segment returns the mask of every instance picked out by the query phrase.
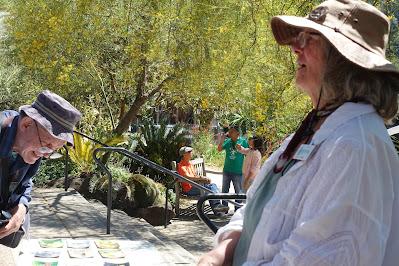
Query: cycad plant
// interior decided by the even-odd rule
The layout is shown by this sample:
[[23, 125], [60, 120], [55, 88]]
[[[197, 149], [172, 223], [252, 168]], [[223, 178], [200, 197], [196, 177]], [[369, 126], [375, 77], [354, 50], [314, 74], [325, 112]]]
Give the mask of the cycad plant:
[[[186, 145], [189, 137], [188, 131], [180, 124], [175, 125], [172, 127], [168, 127], [164, 121], [158, 126], [146, 120], [140, 128], [141, 134], [134, 138], [137, 142], [136, 151], [144, 157], [156, 163], [169, 169], [171, 168], [171, 162], [178, 158], [178, 149], [182, 146]], [[170, 181], [168, 177], [161, 175], [157, 172], [144, 166], [142, 170], [142, 174], [147, 174], [156, 181], [163, 183]], [[136, 170], [143, 166], [134, 162], [131, 164], [132, 171], [138, 171]]]
[[[93, 157], [93, 151], [102, 146], [95, 143], [90, 140], [86, 139], [80, 135], [74, 133], [74, 147], [69, 147], [68, 150], [71, 161], [77, 166], [77, 170], [80, 176], [85, 175], [90, 175], [94, 170], [96, 166]], [[104, 143], [110, 146], [117, 146], [126, 143], [126, 137], [122, 135], [121, 136], [117, 136], [104, 141]]]

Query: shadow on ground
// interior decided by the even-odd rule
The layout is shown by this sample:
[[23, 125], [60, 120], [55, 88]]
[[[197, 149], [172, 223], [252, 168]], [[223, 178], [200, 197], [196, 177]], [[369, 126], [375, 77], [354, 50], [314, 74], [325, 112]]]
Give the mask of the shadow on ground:
[[[194, 205], [190, 204], [183, 204], [185, 207], [181, 210], [181, 214], [178, 218], [174, 218], [166, 228], [163, 226], [157, 226], [156, 229], [160, 231], [172, 240], [180, 245], [198, 259], [202, 254], [210, 250], [213, 245], [213, 239], [214, 233], [200, 220], [196, 214]], [[210, 212], [208, 212], [210, 219], [219, 227], [225, 225], [231, 219], [231, 215], [220, 217], [214, 215]], [[208, 210], [210, 209], [208, 205]]]

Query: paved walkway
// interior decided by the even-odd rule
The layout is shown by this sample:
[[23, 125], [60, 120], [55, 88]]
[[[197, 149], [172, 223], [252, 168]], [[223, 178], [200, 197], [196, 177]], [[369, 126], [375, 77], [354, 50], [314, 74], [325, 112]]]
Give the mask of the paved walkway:
[[[31, 228], [30, 233], [27, 237], [32, 239], [41, 238], [91, 238], [124, 239], [135, 240], [139, 239], [146, 240], [154, 244], [172, 264], [193, 265], [203, 253], [211, 249], [214, 235], [207, 226], [194, 215], [189, 217], [183, 217], [171, 221], [167, 228], [160, 226], [154, 228], [141, 219], [133, 218], [118, 210], [112, 211], [112, 218], [111, 235], [106, 235], [106, 206], [96, 201], [89, 202], [74, 190], [64, 191], [60, 189], [34, 189], [31, 207]], [[15, 265], [15, 259], [20, 251], [18, 248], [14, 250], [8, 249], [0, 245], [0, 251], [1, 257], [0, 266], [8, 266]], [[220, 170], [207, 167], [207, 175], [221, 190], [222, 176]], [[226, 223], [230, 217], [225, 217], [225, 219], [219, 220], [220, 224]], [[230, 193], [234, 192], [231, 186]]]
[[[157, 226], [156, 229], [157, 229], [191, 253], [198, 259], [204, 253], [212, 249], [213, 245], [213, 232], [194, 214], [191, 216], [179, 217], [179, 219], [173, 219], [166, 229], [162, 226]], [[207, 166], [206, 169], [206, 174], [218, 187], [221, 192], [222, 185], [222, 173], [220, 169]], [[221, 226], [229, 221], [233, 212], [233, 206], [231, 206], [230, 215], [222, 218], [212, 219], [219, 226]], [[181, 206], [195, 204], [196, 200], [187, 200], [184, 196], [181, 200]], [[234, 193], [234, 187], [231, 185], [229, 193]]]
[[[35, 189], [33, 192], [33, 199], [30, 210], [31, 214], [31, 225], [30, 232], [27, 238], [35, 239], [40, 238], [68, 238], [138, 240], [145, 240], [154, 245], [168, 264], [166, 265], [195, 265], [196, 259], [194, 256], [144, 221], [140, 219], [129, 217], [125, 213], [118, 211], [113, 211], [111, 219], [111, 235], [106, 235], [106, 207], [101, 204], [96, 204], [90, 203], [74, 190], [70, 190], [66, 192], [60, 189]], [[0, 265], [14, 265], [16, 256], [18, 255], [24, 245], [22, 243], [19, 248], [12, 250], [3, 247], [0, 251], [1, 256]]]

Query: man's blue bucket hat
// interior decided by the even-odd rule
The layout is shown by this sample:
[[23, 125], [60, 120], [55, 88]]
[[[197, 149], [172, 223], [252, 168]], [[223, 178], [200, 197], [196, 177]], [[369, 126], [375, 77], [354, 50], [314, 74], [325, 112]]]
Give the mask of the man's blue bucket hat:
[[45, 90], [38, 95], [36, 100], [30, 105], [21, 106], [18, 111], [23, 112], [28, 116], [37, 122], [53, 136], [59, 139], [66, 141], [68, 144], [73, 145], [73, 130], [76, 124], [81, 119], [81, 113], [67, 101], [60, 96], [47, 90]]

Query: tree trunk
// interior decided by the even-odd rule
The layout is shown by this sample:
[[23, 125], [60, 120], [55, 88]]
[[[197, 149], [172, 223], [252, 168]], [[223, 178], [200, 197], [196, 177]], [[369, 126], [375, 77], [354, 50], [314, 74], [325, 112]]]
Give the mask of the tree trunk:
[[137, 117], [138, 112], [139, 112], [141, 107], [143, 106], [147, 99], [147, 97], [137, 97], [133, 103], [129, 110], [123, 117], [120, 121], [114, 132], [119, 135], [127, 131], [130, 125]]
[[125, 115], [126, 109], [126, 98], [123, 98], [120, 103], [120, 110], [118, 120], [120, 121], [123, 117]]
[[[114, 132], [119, 135], [123, 133], [128, 129], [131, 124], [137, 117], [137, 115], [140, 110], [140, 109], [145, 103], [147, 101], [153, 97], [162, 90], [166, 83], [174, 78], [174, 75], [171, 75], [163, 80], [158, 86], [151, 91], [144, 94], [144, 78], [141, 79], [141, 83], [138, 84], [137, 89], [137, 93], [136, 98], [129, 110], [123, 117], [120, 121]], [[144, 74], [143, 77], [145, 76]]]

